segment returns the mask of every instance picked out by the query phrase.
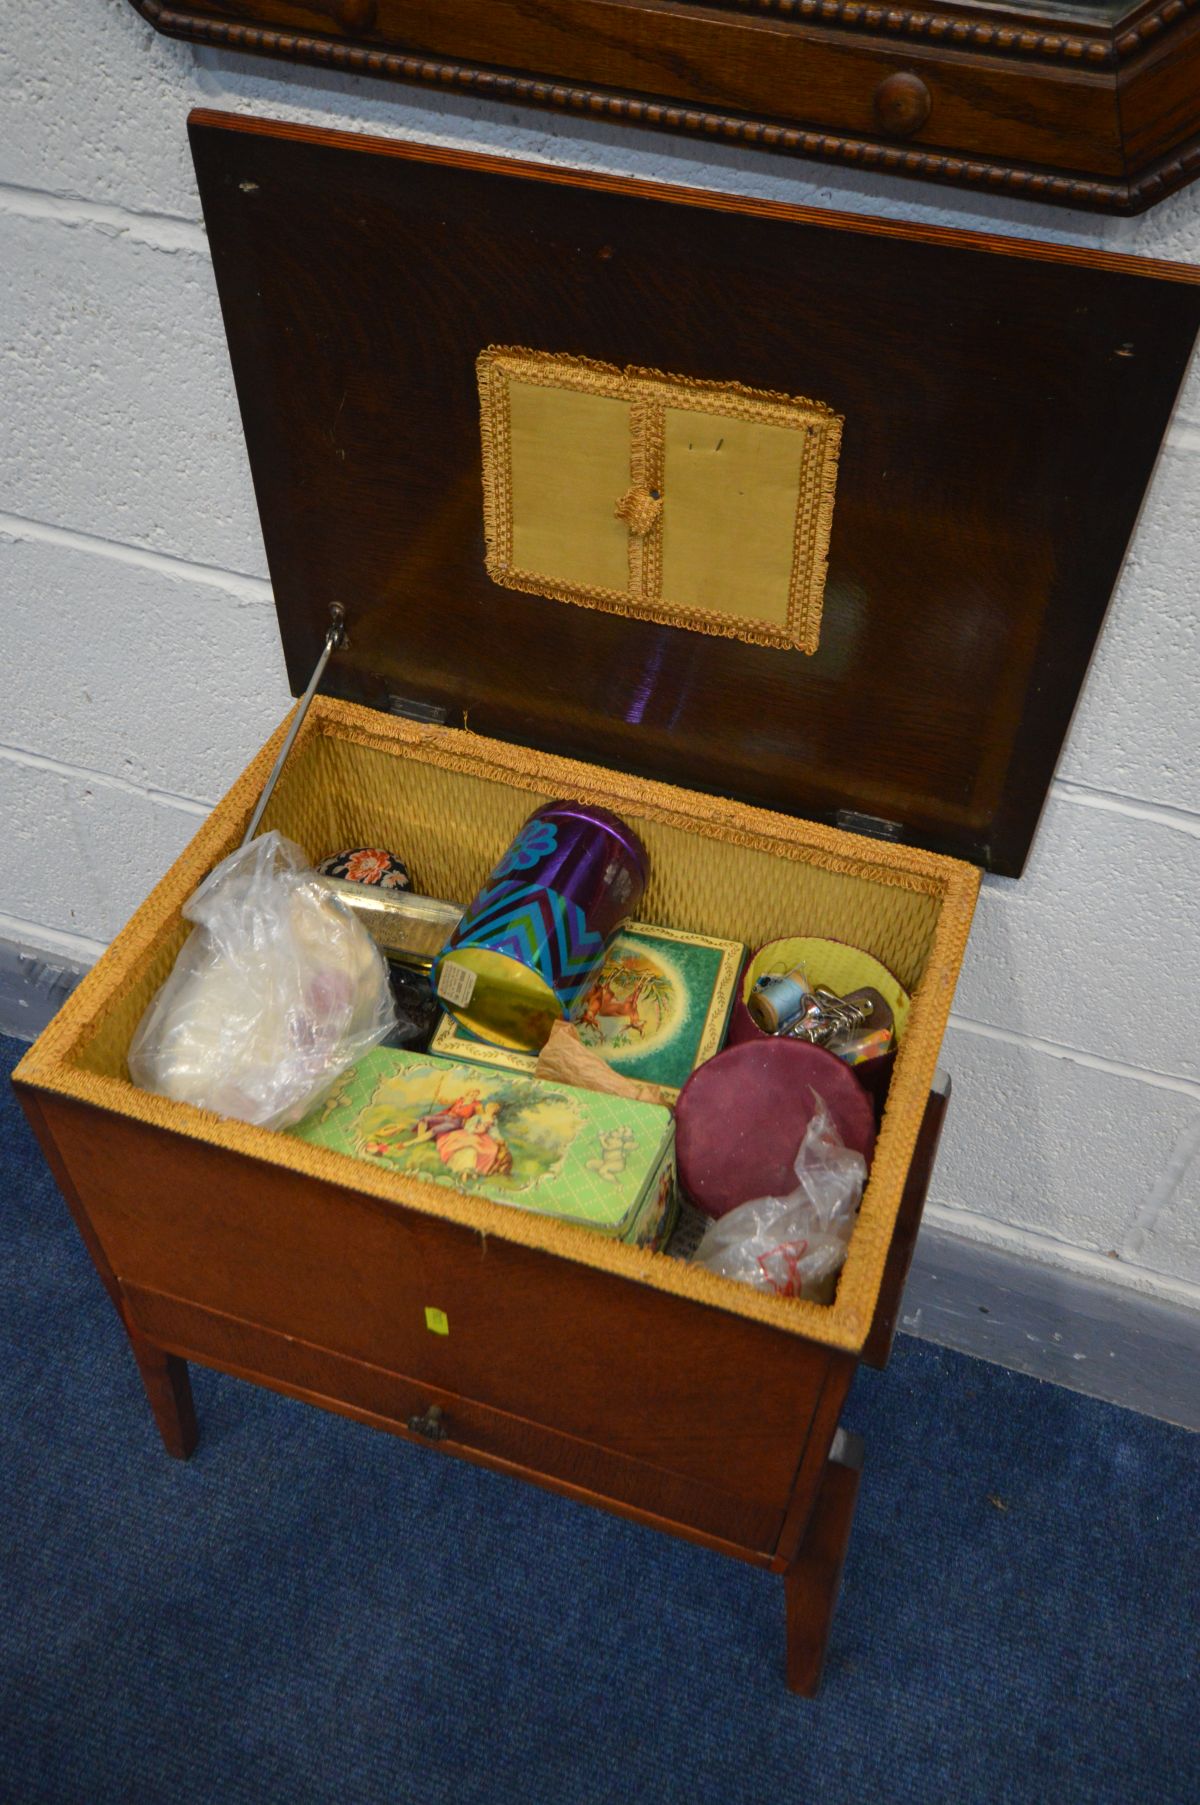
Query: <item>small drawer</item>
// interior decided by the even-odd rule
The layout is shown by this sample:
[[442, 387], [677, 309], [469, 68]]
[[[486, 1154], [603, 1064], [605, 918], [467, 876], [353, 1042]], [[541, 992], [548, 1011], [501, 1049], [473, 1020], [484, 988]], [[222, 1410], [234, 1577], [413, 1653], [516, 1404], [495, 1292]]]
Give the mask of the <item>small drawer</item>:
[[784, 1499], [773, 1506], [737, 1493], [738, 1469], [729, 1469], [726, 1489], [639, 1461], [415, 1379], [156, 1292], [126, 1286], [125, 1294], [130, 1320], [141, 1334], [169, 1351], [403, 1434], [430, 1448], [533, 1479], [581, 1500], [613, 1507], [672, 1529], [727, 1542], [741, 1551], [771, 1554], [778, 1540], [784, 1516]]
[[[560, 110], [572, 101], [607, 113], [709, 136], [715, 131], [772, 148], [801, 148], [808, 155], [860, 161], [864, 139], [906, 143], [921, 126], [899, 131], [872, 116], [872, 95], [893, 70], [916, 72], [934, 99], [934, 114], [920, 143], [937, 160], [1040, 167], [1121, 175], [1123, 158], [1111, 48], [1103, 38], [1058, 29], [1025, 30], [985, 15], [949, 20], [882, 9], [801, 6], [798, 0], [772, 6], [677, 4], [652, 9], [604, 0], [558, 0], [532, 23], [526, 0], [477, 0], [433, 8], [424, 0], [336, 0], [314, 15], [311, 0], [240, 0], [255, 50], [267, 50], [281, 27], [289, 58], [336, 63], [344, 42], [367, 45], [381, 73], [442, 86], [456, 70], [463, 85], [523, 83], [521, 74], [495, 77], [492, 71], [530, 72], [522, 98]], [[182, 36], [229, 41], [229, 0], [188, 0]]]

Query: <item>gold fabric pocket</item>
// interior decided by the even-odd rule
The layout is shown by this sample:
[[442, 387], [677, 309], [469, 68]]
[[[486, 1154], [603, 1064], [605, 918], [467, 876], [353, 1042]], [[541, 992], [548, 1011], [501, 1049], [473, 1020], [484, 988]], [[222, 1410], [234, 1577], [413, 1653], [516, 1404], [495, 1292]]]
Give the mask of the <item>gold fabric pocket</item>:
[[698, 631], [812, 653], [818, 647], [842, 419], [822, 403], [516, 348], [491, 347], [476, 360], [480, 392], [487, 569], [505, 587]]

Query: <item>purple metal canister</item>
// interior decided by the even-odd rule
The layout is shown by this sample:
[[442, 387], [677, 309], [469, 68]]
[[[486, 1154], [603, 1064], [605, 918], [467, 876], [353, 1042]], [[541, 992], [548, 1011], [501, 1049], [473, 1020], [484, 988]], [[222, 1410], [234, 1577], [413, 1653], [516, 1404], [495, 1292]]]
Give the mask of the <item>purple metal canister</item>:
[[530, 816], [472, 904], [433, 967], [438, 997], [466, 1030], [488, 1043], [529, 1052], [541, 1049], [554, 1022], [568, 1016], [597, 970], [614, 935], [636, 912], [646, 885], [649, 861], [639, 838], [619, 817], [600, 807], [564, 801], [547, 804]]

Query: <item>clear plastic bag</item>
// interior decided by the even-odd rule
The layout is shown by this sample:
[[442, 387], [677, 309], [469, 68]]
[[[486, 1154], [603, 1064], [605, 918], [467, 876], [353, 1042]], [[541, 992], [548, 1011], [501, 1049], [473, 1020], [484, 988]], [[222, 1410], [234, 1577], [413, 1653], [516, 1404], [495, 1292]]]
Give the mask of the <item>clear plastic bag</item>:
[[191, 896], [182, 913], [196, 925], [136, 1030], [127, 1056], [130, 1075], [139, 1087], [263, 1127], [282, 1128], [300, 1120], [316, 1103], [338, 1075], [394, 1030], [396, 1015], [384, 959], [364, 928], [311, 871], [300, 848], [273, 831], [254, 839], [221, 862]]
[[835, 1277], [843, 1265], [868, 1170], [863, 1155], [844, 1147], [821, 1098], [813, 1091], [814, 1108], [795, 1161], [797, 1188], [786, 1196], [757, 1198], [733, 1209], [709, 1225], [692, 1258], [710, 1270], [778, 1294], [825, 1302], [831, 1299]]

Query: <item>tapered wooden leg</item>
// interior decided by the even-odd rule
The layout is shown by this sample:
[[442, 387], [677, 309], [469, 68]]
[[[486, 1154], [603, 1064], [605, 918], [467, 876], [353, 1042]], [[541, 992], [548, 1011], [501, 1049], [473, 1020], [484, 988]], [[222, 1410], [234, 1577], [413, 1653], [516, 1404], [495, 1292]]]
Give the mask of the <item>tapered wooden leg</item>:
[[826, 1464], [824, 1475], [803, 1543], [794, 1562], [784, 1572], [787, 1627], [787, 1683], [790, 1690], [811, 1698], [818, 1691], [850, 1534], [860, 1478], [859, 1467], [831, 1458]]
[[87, 1250], [126, 1331], [157, 1426], [168, 1454], [186, 1460], [196, 1448], [198, 1433], [187, 1365], [183, 1359], [166, 1354], [132, 1329], [127, 1320], [122, 1292], [45, 1119], [40, 1096], [31, 1088], [14, 1080], [14, 1087]]
[[197, 1445], [198, 1433], [187, 1363], [182, 1358], [167, 1354], [127, 1327], [130, 1343], [157, 1426], [167, 1453], [176, 1459], [188, 1459]]

